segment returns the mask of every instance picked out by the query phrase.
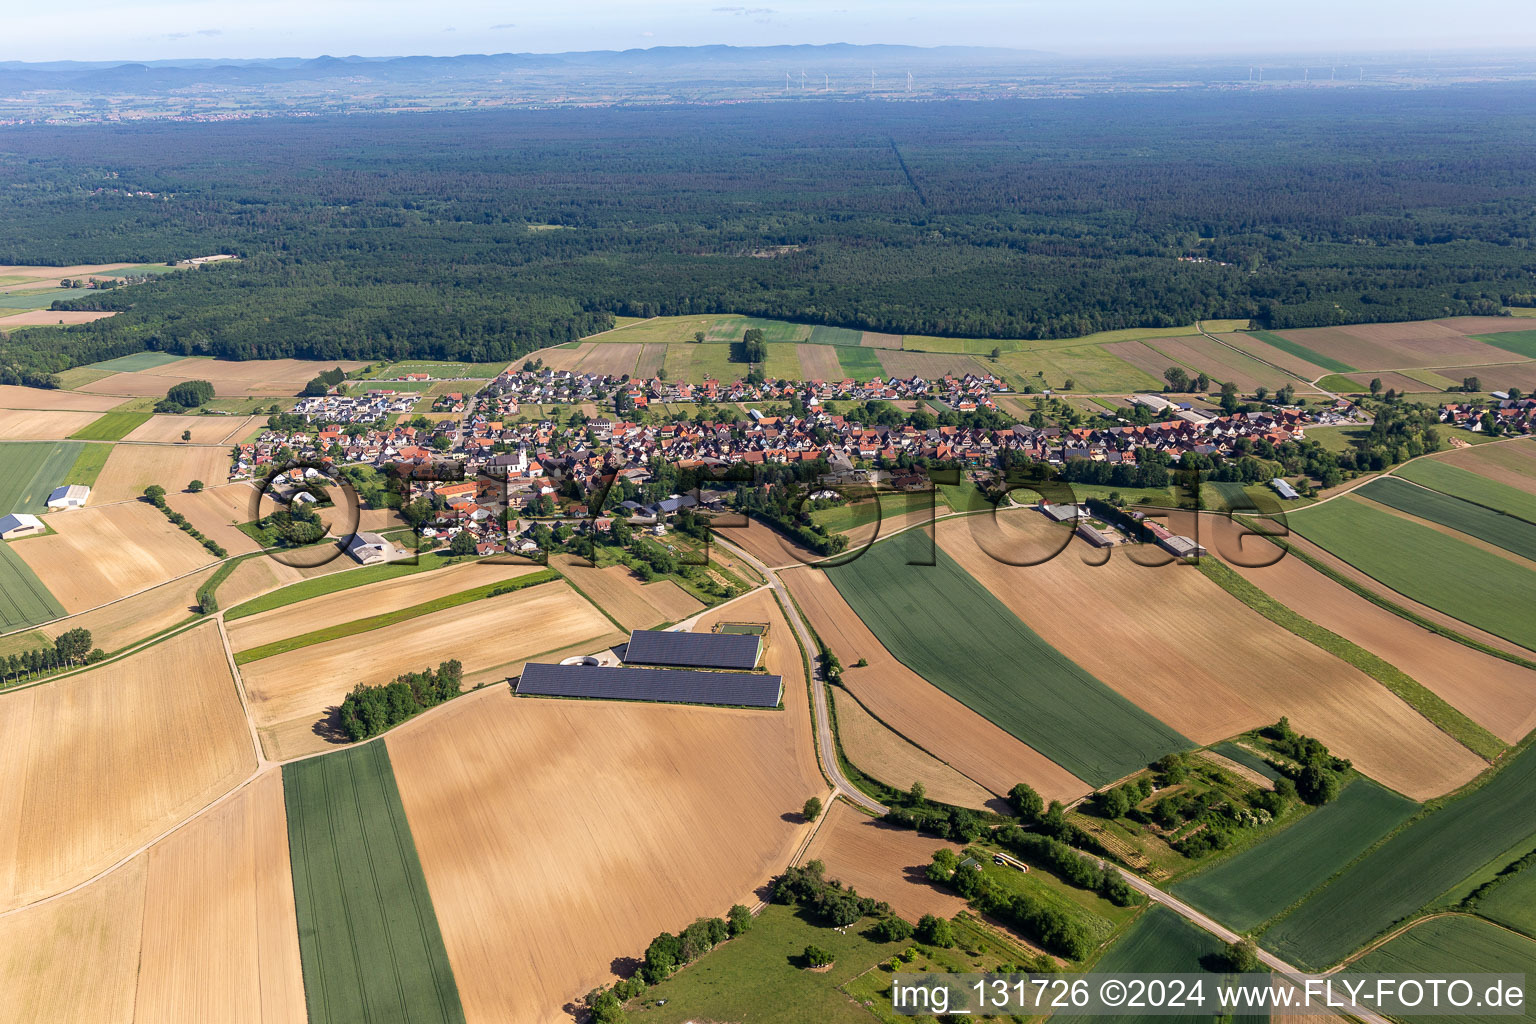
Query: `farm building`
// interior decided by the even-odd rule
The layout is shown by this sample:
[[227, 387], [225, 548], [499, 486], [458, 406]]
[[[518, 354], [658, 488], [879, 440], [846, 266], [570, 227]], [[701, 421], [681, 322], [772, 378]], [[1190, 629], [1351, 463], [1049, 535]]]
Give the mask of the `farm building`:
[[1289, 483], [1282, 478], [1273, 478], [1268, 484], [1284, 499], [1289, 500], [1295, 500], [1300, 498], [1300, 496]]
[[1076, 531], [1078, 535], [1092, 546], [1098, 548], [1110, 547], [1114, 545], [1114, 540], [1092, 525], [1085, 522], [1077, 525]]
[[749, 670], [755, 667], [761, 655], [762, 637], [750, 634], [698, 633], [679, 631], [634, 630], [622, 656], [626, 664], [685, 668]]
[[53, 490], [46, 502], [48, 508], [53, 509], [78, 508], [84, 506], [88, 501], [91, 491], [88, 486], [77, 484], [70, 484], [61, 486]]
[[12, 513], [0, 518], [0, 540], [10, 540], [46, 532], [46, 527], [38, 517], [25, 513]]
[[[521, 695], [776, 708], [782, 699], [782, 676], [768, 674], [675, 670], [669, 669], [528, 663], [525, 667], [517, 685], [517, 693]], [[677, 634], [714, 637], [720, 634]]]
[[1055, 522], [1070, 522], [1086, 515], [1086, 510], [1080, 506], [1075, 504], [1059, 505], [1052, 505], [1047, 502], [1042, 502], [1040, 506], [1042, 513]]
[[389, 541], [376, 533], [358, 532], [351, 539], [348, 545], [348, 553], [362, 564], [371, 564], [386, 561], [395, 556], [397, 550]]

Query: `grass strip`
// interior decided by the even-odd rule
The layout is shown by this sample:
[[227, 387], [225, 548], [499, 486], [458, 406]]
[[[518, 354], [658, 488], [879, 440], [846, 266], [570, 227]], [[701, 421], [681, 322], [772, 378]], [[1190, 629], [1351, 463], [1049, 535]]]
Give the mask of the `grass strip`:
[[113, 449], [111, 444], [88, 444], [83, 446], [66, 476], [65, 483], [80, 484], [90, 487], [94, 486], [98, 477]]
[[452, 558], [428, 552], [412, 562], [389, 562], [342, 571], [308, 579], [252, 599], [237, 606], [226, 613], [225, 620], [230, 621], [316, 597], [424, 571], [430, 571], [451, 564]]
[[298, 635], [246, 650], [235, 655], [236, 664], [241, 665], [315, 644], [382, 628], [406, 620], [489, 597], [512, 592], [561, 578], [557, 572], [546, 569], [517, 578], [503, 581], [444, 596], [431, 601]]
[[152, 414], [135, 412], [108, 412], [79, 431], [69, 436], [71, 440], [118, 441], [151, 419]]
[[1507, 745], [1404, 672], [1370, 651], [1298, 614], [1216, 559], [1207, 557], [1198, 560], [1201, 572], [1233, 596], [1266, 618], [1312, 644], [1353, 666], [1380, 683], [1442, 731], [1483, 758], [1491, 760], [1507, 749]]

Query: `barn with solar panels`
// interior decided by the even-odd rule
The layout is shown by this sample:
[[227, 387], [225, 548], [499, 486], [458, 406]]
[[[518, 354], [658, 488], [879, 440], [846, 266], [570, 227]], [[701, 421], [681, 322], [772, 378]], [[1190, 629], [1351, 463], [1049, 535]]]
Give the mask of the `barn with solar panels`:
[[634, 630], [622, 654], [622, 659], [627, 665], [749, 671], [756, 667], [762, 652], [762, 636], [734, 633], [701, 633], [678, 631]]
[[716, 705], [776, 709], [782, 700], [782, 677], [775, 674], [562, 664], [528, 663], [517, 684], [518, 695]]

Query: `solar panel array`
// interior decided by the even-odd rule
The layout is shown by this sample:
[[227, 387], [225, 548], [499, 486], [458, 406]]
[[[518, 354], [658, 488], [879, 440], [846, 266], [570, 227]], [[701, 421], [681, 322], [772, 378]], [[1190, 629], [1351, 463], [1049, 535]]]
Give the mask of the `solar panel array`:
[[519, 695], [530, 695], [773, 708], [779, 705], [783, 681], [779, 675], [622, 667], [529, 663], [525, 667], [517, 687]]
[[627, 664], [654, 665], [689, 668], [734, 669], [750, 669], [756, 666], [760, 650], [760, 637], [749, 634], [701, 633], [678, 631], [634, 630], [623, 658]]

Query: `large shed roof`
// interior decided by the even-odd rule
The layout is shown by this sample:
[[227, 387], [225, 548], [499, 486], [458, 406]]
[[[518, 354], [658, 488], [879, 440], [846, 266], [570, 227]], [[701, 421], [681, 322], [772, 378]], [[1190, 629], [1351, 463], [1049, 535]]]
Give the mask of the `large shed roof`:
[[628, 664], [651, 665], [689, 668], [750, 669], [755, 667], [760, 654], [760, 637], [751, 634], [701, 633], [677, 631], [634, 630], [622, 658]]
[[782, 692], [782, 678], [778, 675], [601, 666], [530, 663], [525, 666], [517, 687], [519, 695], [533, 695], [772, 708], [778, 706]]

